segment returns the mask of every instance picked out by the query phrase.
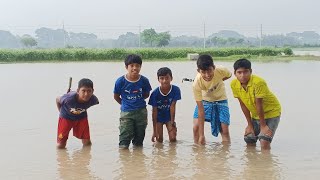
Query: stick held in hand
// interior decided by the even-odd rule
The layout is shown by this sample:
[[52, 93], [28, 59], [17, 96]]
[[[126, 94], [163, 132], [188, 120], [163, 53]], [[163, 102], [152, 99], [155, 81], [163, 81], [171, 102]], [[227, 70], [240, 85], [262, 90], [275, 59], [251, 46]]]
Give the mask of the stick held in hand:
[[68, 94], [71, 90], [72, 80], [72, 77], [70, 77], [69, 80], [69, 84], [67, 92]]

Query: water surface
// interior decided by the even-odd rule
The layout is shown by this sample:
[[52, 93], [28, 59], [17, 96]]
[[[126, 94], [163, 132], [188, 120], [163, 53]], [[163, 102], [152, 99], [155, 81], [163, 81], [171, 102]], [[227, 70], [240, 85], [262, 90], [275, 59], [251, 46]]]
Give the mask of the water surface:
[[[280, 100], [283, 109], [281, 121], [272, 144], [272, 149], [269, 153], [261, 152], [259, 144], [256, 148], [247, 148], [243, 140], [243, 135], [246, 122], [237, 100], [233, 98], [229, 85], [231, 80], [226, 81], [231, 117], [230, 131], [232, 143], [228, 146], [221, 144], [221, 137], [215, 138], [211, 136], [209, 124], [205, 126], [207, 142], [205, 147], [193, 145], [192, 128], [192, 116], [195, 103], [192, 97], [191, 82], [181, 83], [182, 78], [193, 78], [196, 73], [195, 62], [144, 62], [141, 73], [149, 78], [153, 88], [158, 85], [156, 74], [157, 69], [164, 66], [172, 68], [174, 78], [172, 83], [180, 86], [182, 93], [182, 100], [177, 103], [177, 113], [176, 118], [178, 129], [178, 142], [174, 144], [169, 144], [167, 135], [163, 144], [154, 145], [151, 141], [152, 126], [151, 121], [151, 113], [149, 113], [149, 123], [146, 133], [144, 149], [134, 149], [130, 147], [129, 151], [118, 151], [118, 145], [119, 106], [113, 99], [113, 88], [115, 79], [127, 72], [123, 63], [51, 63], [29, 64], [0, 64], [1, 99], [0, 110], [1, 108], [0, 134], [3, 142], [0, 151], [1, 160], [0, 165], [1, 170], [0, 179], [176, 179], [315, 179], [320, 179], [320, 147], [318, 130], [320, 125], [319, 116], [320, 85], [317, 79], [320, 75], [320, 62], [314, 61], [294, 61], [283, 63], [253, 63], [253, 72], [263, 77], [268, 83], [270, 88]], [[72, 88], [76, 90], [76, 82], [83, 77], [93, 79], [95, 86], [95, 93], [100, 100], [100, 105], [89, 108], [89, 116], [91, 135], [93, 147], [83, 149], [79, 140], [70, 135], [66, 150], [55, 150], [58, 113], [55, 104], [55, 97], [66, 92], [70, 75], [74, 81]], [[232, 71], [232, 62], [215, 62], [227, 67]]]

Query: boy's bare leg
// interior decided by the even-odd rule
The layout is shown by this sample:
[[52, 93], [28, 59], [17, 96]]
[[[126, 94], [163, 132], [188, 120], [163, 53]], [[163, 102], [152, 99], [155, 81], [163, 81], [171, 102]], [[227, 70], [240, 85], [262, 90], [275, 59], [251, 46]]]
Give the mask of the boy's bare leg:
[[157, 138], [157, 142], [162, 143], [163, 141], [163, 124], [158, 122], [157, 123], [157, 136], [156, 140]]
[[266, 141], [262, 139], [260, 139], [260, 143], [262, 151], [263, 150], [270, 150], [271, 148], [270, 144], [272, 144], [268, 141]]
[[230, 142], [230, 141], [229, 126], [227, 124], [221, 123], [222, 132], [221, 133], [222, 138], [222, 142]]
[[193, 129], [194, 143], [197, 144], [199, 143], [199, 128], [198, 119], [194, 119], [193, 124]]
[[166, 125], [169, 137], [170, 142], [175, 142], [176, 140], [176, 134], [177, 136], [176, 131], [176, 127], [173, 127], [171, 122], [170, 121], [166, 123]]
[[83, 146], [91, 146], [92, 144], [91, 140], [89, 139], [82, 139]]

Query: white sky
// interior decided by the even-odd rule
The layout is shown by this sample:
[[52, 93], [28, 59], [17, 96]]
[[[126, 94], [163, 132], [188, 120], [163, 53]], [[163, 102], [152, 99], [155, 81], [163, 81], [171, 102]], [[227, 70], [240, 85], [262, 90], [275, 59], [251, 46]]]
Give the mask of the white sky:
[[260, 24], [262, 24], [264, 34], [273, 34], [286, 33], [294, 31], [299, 32], [310, 30], [320, 33], [320, 9], [320, 1], [314, 0], [0, 0], [0, 30], [8, 30], [14, 34], [21, 35], [27, 33], [33, 35], [36, 29], [42, 27], [47, 27], [55, 29], [62, 28], [63, 21], [67, 31], [80, 32], [87, 32], [94, 33], [101, 38], [116, 38], [120, 35], [129, 32], [139, 33], [139, 24], [142, 30], [145, 28], [155, 28], [156, 32], [169, 31], [173, 36], [180, 35], [190, 35], [203, 36], [203, 24], [206, 23], [206, 34], [209, 35], [222, 29], [233, 30], [248, 36], [259, 36], [260, 32]]

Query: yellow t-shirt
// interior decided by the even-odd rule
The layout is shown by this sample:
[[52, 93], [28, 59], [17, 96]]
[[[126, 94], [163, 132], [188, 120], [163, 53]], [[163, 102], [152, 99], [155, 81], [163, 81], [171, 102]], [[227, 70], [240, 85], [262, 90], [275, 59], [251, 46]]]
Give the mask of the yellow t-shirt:
[[201, 101], [203, 100], [211, 102], [223, 100], [227, 99], [225, 87], [223, 80], [223, 79], [227, 77], [231, 77], [231, 73], [227, 68], [220, 66], [216, 66], [215, 70], [214, 71], [214, 75], [211, 81], [206, 81], [202, 78], [200, 73], [198, 73], [194, 81], [193, 85], [193, 89], [194, 97], [196, 101]]
[[249, 110], [252, 118], [259, 120], [259, 117], [256, 110], [255, 99], [258, 98], [263, 98], [263, 107], [265, 119], [273, 118], [281, 115], [281, 106], [278, 100], [274, 94], [270, 91], [265, 81], [261, 78], [255, 75], [251, 75], [250, 79], [247, 86], [247, 90], [244, 89], [241, 85], [240, 81], [236, 79], [234, 79], [231, 83], [231, 88], [233, 92], [234, 97], [237, 98], [241, 99], [242, 101]]

